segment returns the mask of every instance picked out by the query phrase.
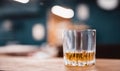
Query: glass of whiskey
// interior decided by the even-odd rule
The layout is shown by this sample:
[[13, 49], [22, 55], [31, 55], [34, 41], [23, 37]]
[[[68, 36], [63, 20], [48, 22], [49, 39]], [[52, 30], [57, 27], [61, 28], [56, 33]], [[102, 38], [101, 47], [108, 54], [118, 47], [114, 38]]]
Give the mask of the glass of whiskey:
[[96, 60], [95, 62], [96, 57], [95, 59], [96, 51], [96, 30], [94, 29], [87, 29], [85, 30], [68, 30], [64, 31], [63, 44], [63, 50], [64, 58], [64, 62], [66, 66], [88, 66], [95, 65]]

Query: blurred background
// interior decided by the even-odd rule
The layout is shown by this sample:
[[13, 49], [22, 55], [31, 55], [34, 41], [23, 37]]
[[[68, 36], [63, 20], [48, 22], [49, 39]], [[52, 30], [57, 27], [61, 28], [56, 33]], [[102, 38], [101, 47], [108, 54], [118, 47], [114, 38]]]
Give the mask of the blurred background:
[[[24, 55], [37, 56], [44, 55], [39, 58], [43, 58], [53, 56], [57, 56], [61, 57], [62, 55], [62, 32], [66, 29], [78, 29], [82, 30], [84, 29], [91, 28], [96, 29], [97, 33], [97, 57], [100, 58], [120, 58], [119, 54], [120, 46], [120, 0], [69, 0], [0, 0], [0, 47], [0, 52], [1, 54], [5, 53], [13, 55]], [[42, 53], [39, 51], [48, 52], [46, 53]], [[52, 55], [46, 55], [50, 53]]]

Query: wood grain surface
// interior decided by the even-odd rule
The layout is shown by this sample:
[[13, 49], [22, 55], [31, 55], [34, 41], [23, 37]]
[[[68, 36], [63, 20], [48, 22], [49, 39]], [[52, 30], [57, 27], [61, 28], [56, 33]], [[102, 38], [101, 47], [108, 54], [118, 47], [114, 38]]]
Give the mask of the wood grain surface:
[[95, 66], [87, 67], [68, 67], [64, 66], [64, 63], [62, 58], [58, 58], [44, 59], [37, 59], [22, 57], [8, 57], [0, 56], [0, 71], [120, 71], [120, 60], [110, 59], [97, 59], [96, 64]]

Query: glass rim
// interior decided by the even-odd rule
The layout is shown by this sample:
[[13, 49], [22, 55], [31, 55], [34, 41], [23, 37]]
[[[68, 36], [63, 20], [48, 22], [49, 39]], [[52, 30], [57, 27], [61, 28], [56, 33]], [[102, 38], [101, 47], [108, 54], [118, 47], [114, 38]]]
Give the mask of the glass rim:
[[74, 29], [68, 29], [64, 31], [75, 31], [80, 32], [89, 31], [93, 31], [94, 32], [95, 31], [96, 33], [96, 29], [86, 29], [82, 30]]

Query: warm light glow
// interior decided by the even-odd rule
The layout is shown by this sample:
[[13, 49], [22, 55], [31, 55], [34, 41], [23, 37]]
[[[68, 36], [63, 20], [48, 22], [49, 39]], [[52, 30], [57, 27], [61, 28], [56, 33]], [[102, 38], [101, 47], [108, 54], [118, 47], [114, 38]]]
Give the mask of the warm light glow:
[[52, 10], [52, 13], [63, 18], [72, 18], [74, 15], [74, 11], [71, 9], [65, 8], [61, 6], [55, 5], [57, 6], [53, 6], [51, 12]]
[[97, 0], [98, 5], [103, 9], [107, 10], [111, 10], [115, 9], [118, 5], [119, 4], [119, 0]]
[[4, 30], [8, 31], [12, 30], [12, 25], [13, 27], [12, 21], [8, 20], [5, 20], [3, 23], [2, 28], [3, 26]]
[[80, 4], [77, 8], [77, 15], [80, 20], [84, 20], [88, 19], [89, 15], [89, 10], [88, 6], [84, 4]]
[[30, 1], [28, 0], [13, 0], [21, 3], [28, 3]]
[[38, 41], [43, 39], [45, 35], [45, 29], [43, 25], [39, 24], [35, 24], [33, 27], [32, 32], [33, 37], [35, 40], [39, 40]]

